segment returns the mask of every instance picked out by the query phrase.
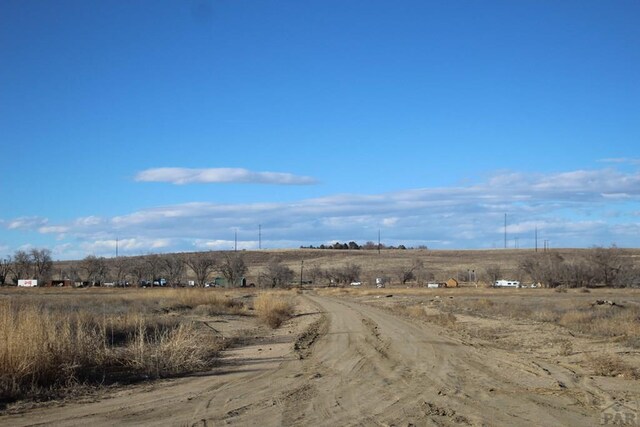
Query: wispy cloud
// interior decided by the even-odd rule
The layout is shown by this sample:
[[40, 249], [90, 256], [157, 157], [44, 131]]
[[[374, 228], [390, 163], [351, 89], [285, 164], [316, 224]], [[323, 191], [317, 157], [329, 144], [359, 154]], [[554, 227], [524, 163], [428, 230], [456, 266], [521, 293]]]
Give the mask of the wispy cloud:
[[44, 218], [20, 218], [5, 222], [5, 226], [26, 228], [28, 224], [42, 233], [60, 233], [76, 243], [68, 247], [60, 243], [57, 250], [69, 257], [83, 253], [112, 254], [115, 248], [115, 235], [120, 237], [120, 253], [138, 254], [155, 251], [185, 251], [207, 249], [229, 249], [233, 247], [234, 230], [238, 230], [239, 248], [258, 248], [258, 224], [262, 225], [263, 247], [289, 247], [335, 241], [359, 241], [376, 240], [378, 229], [382, 230], [383, 241], [389, 244], [422, 245], [455, 248], [502, 247], [504, 212], [509, 214], [508, 234], [512, 239], [519, 238], [520, 247], [533, 246], [534, 230], [538, 230], [540, 239], [548, 240], [555, 246], [587, 246], [617, 242], [620, 246], [636, 244], [634, 238], [640, 231], [636, 205], [640, 198], [640, 174], [601, 169], [572, 171], [550, 174], [527, 174], [501, 173], [473, 185], [449, 187], [419, 188], [380, 194], [338, 194], [289, 202], [222, 204], [200, 202], [154, 207], [114, 217], [83, 217], [59, 224], [51, 224]]
[[212, 168], [200, 169], [186, 168], [169, 167], [165, 168], [154, 168], [145, 170], [138, 173], [135, 178], [136, 181], [147, 182], [165, 182], [179, 185], [197, 183], [243, 183], [264, 184], [287, 185], [307, 185], [316, 184], [317, 180], [311, 177], [305, 176], [298, 176], [290, 173], [268, 172], [256, 172], [241, 168]]
[[8, 221], [4, 223], [5, 227], [11, 230], [34, 230], [41, 227], [45, 226], [47, 224], [48, 220], [45, 218], [37, 216], [30, 216], [28, 217], [21, 217]]
[[628, 158], [623, 157], [619, 158], [610, 158], [600, 159], [599, 161], [603, 163], [623, 164], [640, 165], [640, 159], [638, 158]]

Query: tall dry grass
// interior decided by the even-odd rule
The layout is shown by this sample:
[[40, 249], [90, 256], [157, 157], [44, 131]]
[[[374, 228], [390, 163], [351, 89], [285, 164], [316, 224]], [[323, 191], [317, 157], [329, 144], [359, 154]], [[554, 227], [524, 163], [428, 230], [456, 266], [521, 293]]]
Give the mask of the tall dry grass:
[[128, 296], [87, 301], [84, 307], [62, 300], [47, 300], [40, 298], [0, 298], [0, 403], [27, 397], [48, 396], [74, 385], [124, 381], [140, 378], [154, 378], [190, 372], [211, 366], [216, 352], [222, 348], [222, 342], [188, 319], [159, 314], [158, 307], [171, 307], [175, 304], [210, 307], [215, 311], [236, 312], [245, 308], [226, 296], [189, 293], [166, 293], [162, 298], [150, 299], [147, 294], [134, 299]]
[[277, 328], [285, 321], [293, 316], [294, 310], [294, 304], [292, 300], [292, 296], [286, 292], [261, 292], [256, 298], [254, 302], [254, 309], [257, 315], [261, 320], [272, 328]]

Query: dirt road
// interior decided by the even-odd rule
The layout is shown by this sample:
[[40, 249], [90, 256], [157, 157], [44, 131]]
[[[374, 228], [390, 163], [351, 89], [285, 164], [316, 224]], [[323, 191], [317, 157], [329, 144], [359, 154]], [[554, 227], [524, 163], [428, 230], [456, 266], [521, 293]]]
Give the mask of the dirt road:
[[310, 295], [304, 297], [307, 302], [307, 313], [296, 321], [299, 327], [311, 332], [297, 342], [298, 351], [293, 348], [299, 331], [286, 331], [249, 353], [238, 350], [229, 357], [231, 361], [213, 372], [122, 391], [110, 398], [94, 402], [68, 404], [62, 407], [40, 408], [23, 414], [0, 417], [0, 425], [171, 425], [213, 426], [218, 425], [300, 426], [375, 425], [569, 426], [597, 425], [600, 406], [608, 399], [589, 379], [557, 366], [520, 358], [516, 361], [511, 353], [448, 337], [446, 330], [400, 317], [383, 310], [342, 299]]

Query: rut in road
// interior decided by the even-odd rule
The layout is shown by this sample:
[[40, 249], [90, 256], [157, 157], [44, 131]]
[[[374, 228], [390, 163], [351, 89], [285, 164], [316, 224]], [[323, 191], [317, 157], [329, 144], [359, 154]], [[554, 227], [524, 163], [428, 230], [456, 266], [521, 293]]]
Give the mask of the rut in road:
[[95, 403], [67, 405], [63, 408], [46, 408], [22, 415], [0, 418], [0, 425], [33, 425], [41, 422], [58, 425], [189, 425], [196, 426], [241, 425], [270, 426], [399, 425], [544, 426], [597, 424], [597, 408], [592, 401], [603, 397], [596, 387], [567, 370], [532, 360], [514, 359], [513, 354], [503, 350], [480, 348], [448, 336], [445, 329], [394, 315], [381, 309], [343, 299], [310, 295], [305, 296], [308, 306], [312, 305], [322, 312], [321, 320], [313, 322], [303, 337], [298, 340], [298, 350], [294, 351], [292, 342], [284, 358], [240, 361], [235, 367], [179, 380], [143, 393], [130, 393]]
[[[326, 315], [326, 332], [315, 344], [311, 356], [301, 361], [283, 365], [280, 370], [251, 383], [255, 393], [246, 397], [243, 413], [211, 420], [217, 422], [259, 425], [266, 420], [276, 425], [501, 425], [586, 425], [597, 421], [597, 408], [590, 401], [593, 394], [571, 391], [581, 381], [568, 372], [554, 367], [555, 374], [538, 364], [523, 360], [512, 360], [508, 352], [477, 348], [446, 336], [445, 330], [399, 317], [379, 309], [341, 299], [308, 296]], [[236, 403], [236, 398], [223, 402], [229, 407]]]

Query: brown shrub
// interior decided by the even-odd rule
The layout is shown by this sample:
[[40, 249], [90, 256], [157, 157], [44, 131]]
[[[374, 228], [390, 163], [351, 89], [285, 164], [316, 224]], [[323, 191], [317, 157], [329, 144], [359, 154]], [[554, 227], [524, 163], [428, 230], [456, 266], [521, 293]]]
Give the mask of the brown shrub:
[[83, 310], [66, 312], [30, 301], [2, 300], [0, 304], [0, 402], [39, 395], [45, 397], [79, 382], [90, 383], [111, 382], [126, 378], [135, 378], [143, 374], [149, 377], [166, 376], [201, 369], [212, 362], [212, 356], [221, 346], [212, 339], [199, 333], [195, 325], [164, 317], [128, 312], [117, 314], [96, 313]]
[[272, 328], [277, 328], [286, 320], [293, 316], [294, 306], [289, 296], [283, 293], [269, 292], [265, 292], [258, 295], [254, 302], [254, 308], [259, 318]]
[[635, 380], [640, 379], [640, 372], [635, 368], [630, 366], [619, 357], [613, 354], [599, 354], [601, 355], [591, 356], [588, 358], [588, 362], [596, 375], [612, 377], [622, 377]]

